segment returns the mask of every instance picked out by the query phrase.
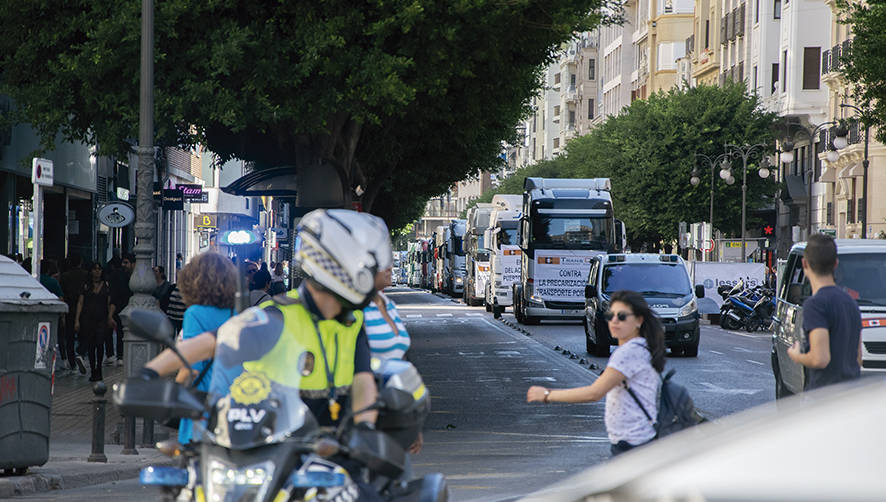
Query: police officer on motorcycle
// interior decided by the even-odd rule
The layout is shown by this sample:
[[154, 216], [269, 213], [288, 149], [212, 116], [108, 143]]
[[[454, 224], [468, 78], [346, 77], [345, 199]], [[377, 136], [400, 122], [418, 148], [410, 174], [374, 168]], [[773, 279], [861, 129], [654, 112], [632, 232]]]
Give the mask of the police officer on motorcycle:
[[[391, 247], [387, 227], [381, 219], [364, 213], [338, 209], [312, 211], [303, 218], [298, 228], [295, 249], [295, 262], [306, 278], [300, 287], [245, 311], [220, 327], [217, 332], [205, 333], [179, 343], [176, 347], [190, 363], [215, 357], [210, 393], [224, 396], [242, 373], [261, 372], [275, 382], [285, 385], [287, 381], [299, 382], [299, 392], [320, 425], [336, 425], [343, 417], [343, 406], [358, 410], [374, 404], [377, 390], [371, 367], [368, 339], [363, 329], [362, 310], [375, 296], [375, 277], [382, 257], [389, 256]], [[142, 376], [149, 378], [172, 374], [183, 365], [171, 350], [165, 350], [142, 369]], [[353, 417], [358, 427], [373, 427], [378, 412], [368, 411]]]

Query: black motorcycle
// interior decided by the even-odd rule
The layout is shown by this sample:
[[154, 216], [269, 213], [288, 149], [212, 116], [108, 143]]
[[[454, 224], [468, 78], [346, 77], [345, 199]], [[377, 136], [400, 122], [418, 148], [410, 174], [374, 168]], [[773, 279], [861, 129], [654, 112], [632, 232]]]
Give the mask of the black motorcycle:
[[[443, 474], [431, 474], [415, 480], [404, 480], [405, 450], [416, 437], [429, 410], [429, 394], [414, 366], [407, 362], [392, 360], [384, 363], [376, 373], [380, 388], [378, 400], [362, 411], [379, 410], [377, 430], [355, 427], [352, 413], [347, 413], [337, 429], [320, 427], [300, 395], [297, 382], [277, 383], [260, 372], [244, 372], [236, 381], [231, 393], [207, 404], [194, 390], [168, 380], [144, 380], [135, 378], [114, 386], [113, 400], [123, 414], [163, 421], [173, 418], [209, 419], [197, 447], [183, 447], [170, 441], [157, 447], [180, 460], [180, 467], [150, 467], [143, 470], [140, 477], [142, 484], [160, 487], [167, 499], [186, 501], [355, 501], [360, 498], [360, 490], [369, 487], [384, 501], [445, 502], [448, 498], [448, 489]], [[171, 327], [164, 314], [135, 310], [131, 316], [134, 334], [170, 347], [190, 367], [174, 346]]]

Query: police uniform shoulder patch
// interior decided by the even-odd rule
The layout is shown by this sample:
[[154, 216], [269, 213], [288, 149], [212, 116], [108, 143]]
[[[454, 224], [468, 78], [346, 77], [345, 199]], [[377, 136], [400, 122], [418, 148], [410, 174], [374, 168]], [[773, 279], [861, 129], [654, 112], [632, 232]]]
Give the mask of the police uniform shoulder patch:
[[244, 372], [234, 380], [230, 388], [230, 396], [238, 403], [246, 405], [256, 404], [266, 399], [271, 391], [271, 382], [265, 374], [260, 372]]

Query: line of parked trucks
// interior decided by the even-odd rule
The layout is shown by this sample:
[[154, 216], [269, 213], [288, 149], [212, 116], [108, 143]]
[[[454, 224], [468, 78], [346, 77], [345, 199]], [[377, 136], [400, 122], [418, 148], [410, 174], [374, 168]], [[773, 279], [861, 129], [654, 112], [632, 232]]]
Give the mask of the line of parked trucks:
[[533, 325], [543, 319], [581, 319], [584, 315], [584, 290], [592, 257], [604, 253], [623, 252], [625, 245], [625, 226], [613, 216], [610, 179], [567, 179], [525, 178], [523, 195], [496, 195], [490, 203], [480, 203], [470, 209], [464, 220], [454, 220], [447, 226], [439, 226], [432, 237], [411, 242], [400, 264], [400, 280], [411, 286], [430, 289], [462, 297], [467, 305], [485, 304], [490, 311], [512, 307], [519, 322]]

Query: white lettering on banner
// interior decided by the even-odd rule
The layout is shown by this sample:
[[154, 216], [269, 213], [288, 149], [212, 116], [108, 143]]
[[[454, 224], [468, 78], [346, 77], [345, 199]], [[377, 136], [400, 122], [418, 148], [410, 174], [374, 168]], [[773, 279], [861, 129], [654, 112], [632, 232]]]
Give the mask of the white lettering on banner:
[[717, 288], [724, 285], [733, 286], [742, 280], [746, 287], [757, 287], [765, 282], [765, 264], [761, 263], [694, 262], [694, 283], [703, 285], [705, 290], [705, 298], [712, 300], [720, 307], [724, 301], [717, 292]]
[[489, 278], [489, 262], [475, 262], [475, 267], [474, 296], [481, 296], [485, 295], [485, 286]]
[[584, 255], [552, 255], [547, 252], [539, 252], [534, 264], [534, 284], [533, 293], [544, 300], [555, 301], [576, 301], [584, 298], [584, 289], [589, 271], [591, 258], [598, 253], [588, 252]]
[[502, 286], [510, 287], [511, 285], [520, 281], [520, 265], [521, 255], [516, 253], [506, 253], [506, 251], [510, 251], [519, 250], [519, 247], [515, 245], [501, 245], [501, 253], [500, 262], [502, 269]]

